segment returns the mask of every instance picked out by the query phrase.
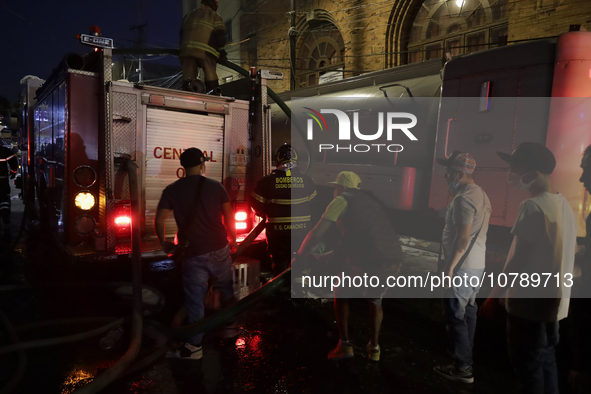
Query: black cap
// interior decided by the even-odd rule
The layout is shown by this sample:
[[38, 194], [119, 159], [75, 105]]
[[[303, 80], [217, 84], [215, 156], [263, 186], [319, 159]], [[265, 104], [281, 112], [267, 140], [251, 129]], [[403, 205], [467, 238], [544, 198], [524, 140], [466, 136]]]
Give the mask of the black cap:
[[197, 148], [193, 147], [184, 151], [180, 156], [180, 162], [182, 167], [189, 168], [194, 167], [199, 165], [206, 161], [210, 160], [210, 158], [205, 156], [201, 150]]
[[556, 166], [556, 161], [552, 152], [546, 147], [543, 144], [531, 142], [520, 143], [511, 155], [503, 152], [497, 152], [500, 158], [513, 166], [535, 171], [545, 174], [551, 174]]

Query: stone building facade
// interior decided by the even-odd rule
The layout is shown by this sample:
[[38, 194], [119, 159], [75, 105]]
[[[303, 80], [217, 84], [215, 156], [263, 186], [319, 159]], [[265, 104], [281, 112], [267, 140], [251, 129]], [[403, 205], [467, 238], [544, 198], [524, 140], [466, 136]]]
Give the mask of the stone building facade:
[[[453, 56], [491, 48], [500, 44], [545, 37], [552, 37], [568, 31], [571, 25], [579, 25], [591, 31], [591, 0], [340, 0], [295, 0], [297, 45], [296, 50], [296, 88], [314, 85], [330, 78], [346, 78], [363, 73], [439, 57], [443, 59]], [[271, 81], [270, 85], [278, 92], [290, 90], [290, 70], [289, 21], [290, 0], [242, 0], [240, 16], [240, 60], [243, 67], [254, 66], [282, 71], [286, 77], [281, 81]]]

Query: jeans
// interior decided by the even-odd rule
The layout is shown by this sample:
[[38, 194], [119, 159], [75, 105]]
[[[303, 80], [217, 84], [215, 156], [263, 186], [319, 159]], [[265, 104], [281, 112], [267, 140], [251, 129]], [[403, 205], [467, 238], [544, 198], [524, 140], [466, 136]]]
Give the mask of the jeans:
[[473, 364], [472, 355], [472, 351], [476, 326], [478, 307], [475, 300], [480, 287], [476, 287], [470, 286], [470, 278], [476, 277], [480, 280], [484, 270], [482, 269], [474, 269], [460, 268], [454, 277], [459, 276], [463, 278], [465, 274], [468, 284], [463, 280], [461, 286], [449, 288], [444, 291], [444, 296], [443, 300], [444, 308], [444, 315], [449, 345], [453, 355], [455, 364], [457, 368], [464, 371], [470, 368]]
[[519, 393], [536, 394], [559, 394], [555, 353], [555, 347], [559, 341], [559, 322], [541, 322], [524, 319], [509, 314], [507, 320], [507, 333], [509, 353], [519, 386]]
[[[219, 250], [196, 256], [186, 258], [183, 262], [183, 285], [185, 296], [185, 303], [188, 313], [189, 323], [193, 323], [204, 317], [204, 301], [208, 291], [208, 283], [211, 279], [212, 286], [214, 286], [220, 291], [220, 300], [223, 305], [227, 305], [235, 301], [232, 273], [232, 262], [230, 256], [230, 248], [227, 246]], [[203, 333], [199, 333], [188, 338], [188, 342], [195, 345], [199, 345], [203, 337]]]

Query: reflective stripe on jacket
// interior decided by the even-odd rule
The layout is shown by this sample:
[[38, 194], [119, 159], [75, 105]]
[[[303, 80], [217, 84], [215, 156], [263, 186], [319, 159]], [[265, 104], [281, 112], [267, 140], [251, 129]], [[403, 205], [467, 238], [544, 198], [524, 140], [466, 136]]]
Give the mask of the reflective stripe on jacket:
[[18, 160], [15, 154], [8, 148], [4, 146], [0, 146], [0, 176], [6, 177], [12, 173], [16, 173], [18, 169]]
[[218, 39], [212, 41], [212, 36], [218, 37], [225, 36], [225, 25], [220, 15], [215, 12], [214, 10], [207, 6], [202, 5], [185, 16], [182, 26], [182, 35], [180, 49], [180, 57], [193, 57], [202, 58], [206, 52], [211, 54], [217, 58], [224, 43]]
[[251, 195], [250, 201], [252, 206], [259, 215], [267, 217], [267, 234], [270, 241], [275, 237], [305, 236], [311, 228], [311, 223], [310, 203], [317, 195], [315, 186], [311, 178], [301, 173], [298, 168], [294, 167], [290, 169], [278, 169], [260, 180]]

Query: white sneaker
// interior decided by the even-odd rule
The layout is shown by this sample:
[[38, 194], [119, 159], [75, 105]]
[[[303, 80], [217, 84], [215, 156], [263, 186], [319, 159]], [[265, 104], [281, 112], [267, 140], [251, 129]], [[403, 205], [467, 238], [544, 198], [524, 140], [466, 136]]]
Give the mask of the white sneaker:
[[439, 366], [435, 366], [434, 369], [435, 372], [442, 377], [449, 380], [462, 382], [465, 383], [470, 384], [474, 382], [473, 370], [471, 366], [467, 371], [462, 371], [456, 368], [454, 364], [448, 364], [450, 365]]
[[165, 356], [166, 358], [170, 358], [190, 360], [200, 360], [203, 356], [202, 346], [194, 346], [189, 343], [185, 343], [180, 349], [172, 350], [167, 352]]

